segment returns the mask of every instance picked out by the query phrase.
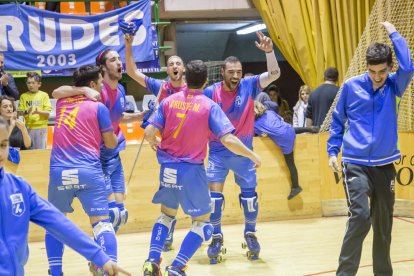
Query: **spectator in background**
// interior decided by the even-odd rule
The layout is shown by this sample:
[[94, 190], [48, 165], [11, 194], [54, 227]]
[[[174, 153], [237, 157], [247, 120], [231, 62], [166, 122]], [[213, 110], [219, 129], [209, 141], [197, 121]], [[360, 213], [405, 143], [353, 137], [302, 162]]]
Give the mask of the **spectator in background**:
[[325, 70], [324, 75], [324, 83], [318, 87], [314, 90], [309, 98], [306, 114], [306, 126], [308, 127], [315, 126], [319, 128], [323, 123], [328, 112], [335, 98], [339, 88], [336, 84], [338, 80], [338, 73], [337, 69], [333, 67], [330, 67]]
[[21, 95], [19, 104], [18, 109], [20, 111], [24, 111], [25, 115], [26, 123], [33, 144], [32, 149], [46, 149], [46, 142], [48, 122], [48, 118], [52, 109], [49, 97], [47, 93], [39, 90], [41, 83], [41, 77], [38, 73], [34, 72], [27, 73], [27, 78], [26, 82], [29, 91]]
[[23, 116], [17, 116], [16, 111], [15, 102], [13, 98], [8, 96], [0, 96], [0, 114], [9, 124], [10, 134], [9, 141], [10, 147], [19, 148], [17, 149], [25, 150], [31, 148], [31, 139], [29, 135], [28, 131], [25, 125], [24, 118]]
[[295, 131], [292, 125], [285, 122], [277, 113], [272, 110], [266, 110], [265, 106], [256, 100], [254, 103], [255, 120], [254, 127], [254, 131], [256, 135], [264, 137], [269, 136], [274, 143], [279, 146], [284, 156], [288, 168], [290, 172], [291, 182], [291, 191], [287, 198], [289, 201], [302, 191], [301, 185], [299, 185], [297, 168], [295, 164], [293, 150], [296, 137]]
[[12, 75], [5, 72], [4, 69], [4, 59], [5, 59], [4, 55], [1, 51], [0, 54], [0, 91], [1, 95], [5, 95], [15, 98], [13, 99], [18, 99], [20, 94], [15, 83], [14, 79]]
[[282, 98], [280, 92], [279, 88], [275, 85], [271, 85], [267, 87], [267, 92], [270, 98], [273, 102], [277, 103], [278, 107], [278, 114], [282, 117], [284, 121], [290, 124], [292, 124], [293, 115], [292, 114], [291, 110], [290, 110], [288, 102]]
[[295, 106], [293, 108], [294, 111], [293, 116], [293, 127], [305, 127], [306, 125], [306, 110], [308, 103], [308, 99], [311, 92], [310, 88], [306, 85], [302, 85], [299, 90], [299, 99]]
[[55, 12], [60, 12], [60, 1], [54, 1], [52, 2], [46, 2], [46, 10], [52, 11]]

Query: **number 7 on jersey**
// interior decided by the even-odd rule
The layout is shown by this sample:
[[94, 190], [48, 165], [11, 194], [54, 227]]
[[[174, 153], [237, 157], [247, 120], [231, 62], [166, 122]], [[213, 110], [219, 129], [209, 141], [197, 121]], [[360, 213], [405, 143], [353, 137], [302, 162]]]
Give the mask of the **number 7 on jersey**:
[[173, 138], [176, 138], [178, 135], [181, 129], [185, 119], [187, 115], [188, 114], [181, 113], [177, 113], [176, 116], [177, 117], [181, 119], [181, 120], [176, 130], [173, 135]]

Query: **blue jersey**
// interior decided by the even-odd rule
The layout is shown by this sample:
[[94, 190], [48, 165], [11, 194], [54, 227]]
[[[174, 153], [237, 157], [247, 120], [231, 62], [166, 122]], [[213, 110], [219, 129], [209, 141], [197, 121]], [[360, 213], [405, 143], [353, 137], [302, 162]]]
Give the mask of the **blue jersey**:
[[30, 221], [44, 228], [60, 241], [66, 244], [78, 252], [86, 258], [101, 267], [110, 259], [95, 242], [51, 204], [36, 194], [36, 193], [26, 181], [19, 177], [4, 172], [4, 169], [0, 169], [0, 275], [11, 275], [20, 276], [24, 275], [24, 267], [29, 256], [28, 241], [29, 223]]
[[158, 79], [156, 79], [146, 76], [145, 79], [146, 87], [148, 91], [149, 91], [157, 97], [159, 103], [167, 97], [173, 94], [184, 90], [187, 88], [186, 83], [184, 86], [180, 87], [173, 87], [170, 81], [166, 82]]
[[109, 111], [114, 132], [118, 139], [118, 146], [114, 149], [108, 149], [102, 143], [101, 150], [101, 160], [107, 160], [111, 159], [115, 156], [121, 151], [125, 149], [126, 145], [125, 137], [123, 135], [119, 125], [125, 111], [126, 101], [126, 94], [124, 89], [122, 85], [118, 84], [117, 88], [113, 89], [104, 81], [101, 93], [101, 100], [103, 104], [107, 107]]
[[[254, 100], [256, 96], [261, 90], [259, 79], [259, 75], [256, 76], [242, 79], [239, 84], [236, 91], [224, 91], [223, 82], [216, 83], [208, 87], [204, 90], [204, 94], [218, 104], [223, 110], [235, 128], [236, 129], [234, 133], [248, 148], [252, 149], [252, 143], [254, 131]], [[225, 156], [236, 156], [231, 151], [224, 147], [217, 137], [210, 135], [210, 140], [209, 147], [210, 153], [219, 154]]]
[[202, 164], [206, 155], [208, 139], [209, 134], [212, 133], [219, 139], [226, 134], [234, 131], [234, 128], [220, 107], [201, 93], [201, 91], [195, 91], [187, 89], [186, 90], [172, 95], [166, 98], [161, 104], [154, 115], [149, 120], [150, 123], [162, 131], [162, 140], [157, 151], [158, 160], [161, 164], [172, 162], [187, 162], [191, 163]]

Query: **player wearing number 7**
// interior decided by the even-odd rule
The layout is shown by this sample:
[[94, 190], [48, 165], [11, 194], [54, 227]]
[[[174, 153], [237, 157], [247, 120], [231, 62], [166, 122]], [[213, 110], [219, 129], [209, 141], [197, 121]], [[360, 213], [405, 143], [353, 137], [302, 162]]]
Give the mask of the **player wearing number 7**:
[[[100, 160], [100, 146], [102, 141], [107, 148], [116, 148], [118, 141], [114, 133], [108, 109], [104, 104], [92, 100], [82, 95], [58, 99], [56, 107], [57, 119], [55, 125], [50, 164], [50, 177], [48, 193], [48, 200], [62, 212], [67, 213], [74, 212], [71, 206], [74, 196], [78, 198], [82, 204], [84, 210], [89, 216], [95, 239], [109, 257], [116, 263], [117, 257], [117, 246], [114, 229], [109, 219], [109, 213], [107, 195], [104, 176]], [[63, 244], [47, 231], [45, 241], [49, 264], [49, 275], [62, 275]], [[76, 70], [73, 76], [76, 87], [87, 86], [100, 92], [102, 87], [102, 77], [98, 66], [83, 66]], [[95, 270], [99, 269], [95, 265]]]
[[[160, 166], [160, 186], [153, 199], [153, 203], [161, 203], [161, 214], [153, 227], [149, 256], [144, 265], [144, 275], [162, 275], [159, 268], [161, 257], [161, 251], [180, 204], [185, 213], [191, 216], [193, 221], [191, 229], [182, 243], [179, 253], [171, 265], [167, 267], [164, 275], [185, 275], [186, 264], [200, 246], [203, 241], [209, 240], [212, 234], [213, 228], [209, 221], [211, 200], [204, 165], [204, 159], [206, 155], [209, 132], [213, 132], [227, 148], [237, 154], [251, 159], [257, 168], [261, 164], [260, 157], [245, 146], [237, 137], [232, 134], [234, 127], [219, 106], [201, 93], [207, 81], [207, 67], [201, 60], [193, 60], [186, 65], [186, 72], [187, 88], [164, 99], [155, 113], [149, 120], [150, 125], [145, 129], [145, 137], [152, 146], [158, 146], [157, 155]], [[161, 132], [162, 139], [159, 144], [155, 135], [157, 131]]]

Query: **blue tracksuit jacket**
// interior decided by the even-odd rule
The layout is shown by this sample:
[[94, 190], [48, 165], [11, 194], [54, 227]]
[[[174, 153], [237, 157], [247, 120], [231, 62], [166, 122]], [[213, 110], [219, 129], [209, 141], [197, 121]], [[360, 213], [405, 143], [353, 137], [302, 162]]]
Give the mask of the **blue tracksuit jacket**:
[[24, 266], [27, 261], [29, 253], [28, 246], [28, 240], [29, 222], [31, 221], [43, 227], [58, 239], [78, 252], [87, 259], [92, 261], [99, 266], [103, 266], [110, 259], [96, 243], [58, 210], [48, 202], [36, 194], [29, 184], [21, 178], [5, 172], [3, 168], [0, 171], [0, 276], [19, 276], [24, 275]]
[[[327, 149], [329, 156], [335, 156], [339, 153], [342, 144], [342, 161], [344, 162], [371, 166], [384, 165], [400, 158], [400, 152], [398, 146], [397, 117], [399, 100], [413, 77], [414, 71], [410, 53], [405, 40], [399, 33], [395, 32], [390, 35], [394, 46], [394, 50], [398, 61], [399, 67], [396, 73], [390, 74], [382, 87], [374, 91], [372, 86], [372, 82], [367, 73], [351, 78], [345, 82], [337, 104], [332, 116], [331, 130], [327, 145]], [[345, 131], [345, 125], [347, 119], [349, 128]]]

